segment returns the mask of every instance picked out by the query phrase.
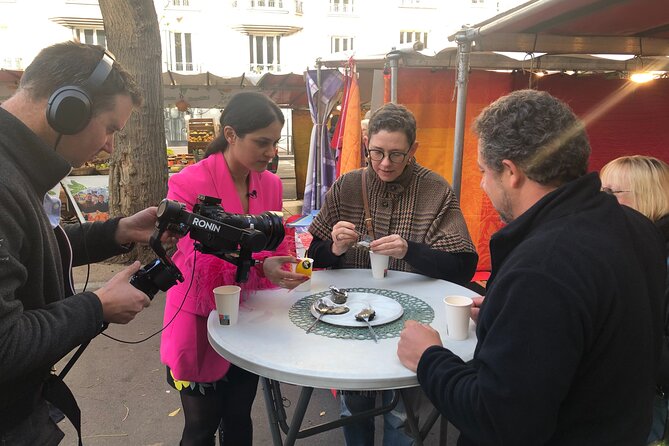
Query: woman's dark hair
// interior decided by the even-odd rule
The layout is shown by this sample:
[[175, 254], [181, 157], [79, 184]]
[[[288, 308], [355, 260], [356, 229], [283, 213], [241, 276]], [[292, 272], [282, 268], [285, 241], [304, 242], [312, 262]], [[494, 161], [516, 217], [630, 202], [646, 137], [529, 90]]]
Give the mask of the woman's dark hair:
[[375, 111], [369, 120], [367, 133], [369, 138], [373, 135], [383, 130], [390, 132], [401, 132], [405, 133], [410, 149], [416, 139], [416, 121], [414, 116], [410, 110], [401, 104], [388, 103]]
[[262, 93], [254, 92], [242, 92], [234, 95], [230, 100], [221, 115], [220, 120], [220, 124], [221, 134], [213, 141], [209, 145], [205, 153], [205, 157], [218, 152], [225, 152], [228, 146], [228, 142], [224, 134], [223, 129], [227, 126], [232, 127], [237, 135], [241, 138], [247, 134], [267, 127], [277, 120], [283, 126], [285, 119], [279, 107], [268, 97]]

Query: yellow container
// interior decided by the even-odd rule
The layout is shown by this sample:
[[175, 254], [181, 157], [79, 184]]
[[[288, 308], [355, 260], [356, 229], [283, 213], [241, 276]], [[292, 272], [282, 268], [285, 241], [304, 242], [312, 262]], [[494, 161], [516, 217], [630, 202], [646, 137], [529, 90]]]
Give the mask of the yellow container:
[[313, 259], [309, 258], [303, 258], [298, 261], [295, 267], [295, 273], [302, 274], [311, 277], [313, 264]]

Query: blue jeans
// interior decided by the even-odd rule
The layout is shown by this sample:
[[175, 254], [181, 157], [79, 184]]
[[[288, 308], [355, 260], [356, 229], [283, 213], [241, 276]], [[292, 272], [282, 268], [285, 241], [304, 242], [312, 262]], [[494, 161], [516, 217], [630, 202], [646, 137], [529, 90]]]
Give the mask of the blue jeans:
[[[401, 398], [395, 408], [391, 411], [384, 414], [384, 429], [383, 446], [411, 446], [414, 441], [404, 430], [407, 414]], [[343, 426], [345, 440], [347, 446], [374, 446], [374, 417], [370, 417], [361, 421]], [[376, 395], [349, 393], [341, 393], [341, 416], [346, 417], [375, 407]], [[392, 400], [394, 391], [390, 389], [375, 393], [381, 393], [383, 406], [389, 404]]]
[[645, 444], [649, 444], [663, 439], [668, 412], [668, 400], [656, 395], [653, 402], [653, 417], [650, 434]]

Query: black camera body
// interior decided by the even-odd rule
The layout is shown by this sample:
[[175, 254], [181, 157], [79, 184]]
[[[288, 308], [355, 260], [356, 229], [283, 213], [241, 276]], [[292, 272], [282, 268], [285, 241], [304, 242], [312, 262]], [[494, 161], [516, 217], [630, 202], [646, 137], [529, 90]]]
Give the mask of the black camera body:
[[166, 291], [170, 288], [183, 280], [180, 272], [176, 266], [166, 264], [158, 258], [146, 265], [131, 277], [130, 284], [142, 291], [152, 300], [155, 295], [158, 291]]
[[228, 213], [221, 207], [219, 198], [200, 195], [192, 213], [188, 212], [183, 204], [176, 201], [165, 199], [158, 205], [156, 229], [150, 239], [150, 246], [158, 256], [156, 260], [146, 265], [131, 278], [130, 283], [145, 293], [152, 299], [158, 291], [166, 291], [178, 282], [183, 282], [183, 275], [172, 261], [168, 258], [160, 240], [164, 232], [168, 230], [179, 235], [189, 234], [195, 242], [195, 249], [205, 254], [212, 254], [237, 266], [236, 283], [248, 281], [248, 272], [255, 263], [251, 256], [253, 252], [276, 249], [282, 241], [285, 235], [282, 218], [279, 213], [267, 212], [257, 215]]

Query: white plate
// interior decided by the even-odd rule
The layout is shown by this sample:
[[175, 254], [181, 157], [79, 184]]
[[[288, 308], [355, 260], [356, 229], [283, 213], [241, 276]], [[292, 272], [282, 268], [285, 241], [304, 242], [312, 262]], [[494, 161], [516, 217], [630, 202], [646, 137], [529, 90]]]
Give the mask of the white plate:
[[[346, 304], [350, 309], [347, 313], [338, 315], [323, 315], [320, 320], [333, 325], [348, 327], [367, 327], [366, 322], [357, 321], [354, 316], [369, 304], [376, 312], [374, 319], [370, 321], [371, 326], [383, 325], [394, 321], [400, 318], [403, 314], [403, 308], [400, 303], [393, 299], [382, 295], [364, 292], [348, 292], [348, 298]], [[317, 318], [319, 314], [311, 305], [310, 310], [312, 315]]]

